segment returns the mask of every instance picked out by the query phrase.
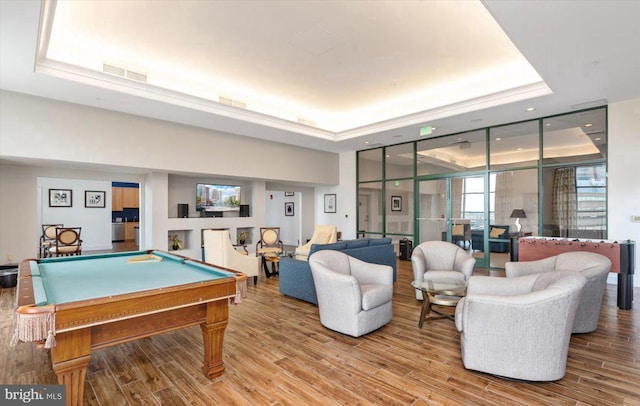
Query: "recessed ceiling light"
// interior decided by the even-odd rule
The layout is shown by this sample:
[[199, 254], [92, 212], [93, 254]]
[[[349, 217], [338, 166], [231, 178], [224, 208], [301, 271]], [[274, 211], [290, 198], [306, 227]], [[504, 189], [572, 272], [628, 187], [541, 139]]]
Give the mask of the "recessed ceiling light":
[[390, 158], [390, 154], [389, 156], [387, 153], [386, 158]]
[[364, 144], [368, 145], [369, 143], [369, 141], [364, 141]]
[[551, 123], [546, 123], [545, 125], [548, 127], [549, 126], [551, 126]]
[[497, 141], [499, 141], [503, 139], [499, 137], [498, 137], [494, 139]]
[[529, 107], [524, 110], [527, 112], [532, 112], [536, 110], [534, 107]]
[[583, 126], [585, 127], [591, 127], [594, 125], [592, 123], [588, 123]]
[[520, 148], [517, 148], [518, 151], [520, 151], [524, 148], [518, 147]]
[[438, 129], [436, 127], [432, 127], [432, 131], [436, 131]]
[[600, 141], [601, 139], [601, 137], [596, 137], [595, 139], [596, 141]]

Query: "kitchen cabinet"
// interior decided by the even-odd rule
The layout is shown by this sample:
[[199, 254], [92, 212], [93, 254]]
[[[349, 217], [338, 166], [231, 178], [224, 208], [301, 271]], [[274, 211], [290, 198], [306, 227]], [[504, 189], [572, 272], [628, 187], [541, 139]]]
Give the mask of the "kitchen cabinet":
[[125, 241], [131, 241], [135, 239], [135, 227], [139, 225], [139, 222], [126, 222], [124, 223], [125, 231], [125, 238], [124, 236]]
[[139, 188], [112, 187], [112, 211], [121, 211], [125, 208], [139, 208]]
[[119, 187], [112, 187], [112, 211], [122, 211], [123, 209], [123, 188]]
[[123, 208], [139, 208], [139, 188], [123, 188]]

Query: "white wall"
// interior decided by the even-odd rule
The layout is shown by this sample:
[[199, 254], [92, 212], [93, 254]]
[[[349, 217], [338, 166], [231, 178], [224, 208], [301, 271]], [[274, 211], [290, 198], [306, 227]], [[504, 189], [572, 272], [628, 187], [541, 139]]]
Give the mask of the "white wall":
[[[280, 227], [280, 238], [284, 245], [298, 246], [302, 244], [300, 235], [301, 225], [300, 219], [301, 217], [301, 207], [300, 200], [301, 194], [298, 192], [294, 192], [294, 196], [284, 196], [284, 191], [274, 190], [267, 190], [265, 194], [265, 212], [266, 224], [260, 226], [273, 227]], [[285, 215], [285, 203], [293, 203], [294, 210], [292, 216]]]
[[[111, 226], [112, 222], [111, 213], [111, 181], [92, 180], [94, 181], [61, 178], [37, 178], [38, 193], [40, 197], [40, 203], [39, 224], [63, 224], [68, 227], [82, 227], [81, 232], [82, 246], [83, 250], [103, 250], [112, 248], [111, 237]], [[72, 207], [49, 207], [49, 189], [72, 189]], [[86, 208], [84, 204], [85, 191], [105, 191], [105, 208]]]
[[329, 185], [338, 183], [339, 165], [337, 154], [277, 143], [132, 115], [20, 94], [0, 90], [0, 158], [14, 158], [50, 161], [82, 163], [93, 166], [104, 165], [106, 170], [129, 172], [136, 170], [146, 174], [154, 171], [197, 176], [227, 176], [238, 178]]
[[[339, 186], [323, 187], [317, 187], [315, 197], [315, 220], [316, 224], [336, 225], [338, 229], [342, 234], [342, 240], [355, 239], [357, 226], [356, 209], [357, 202], [356, 189], [356, 152], [346, 152], [339, 155], [340, 175]], [[336, 213], [324, 213], [324, 194], [336, 194]]]
[[[640, 141], [640, 99], [636, 99], [609, 105], [608, 112], [608, 151], [609, 155], [608, 166], [608, 238], [614, 240], [623, 240], [630, 239], [636, 241], [634, 286], [640, 286], [640, 223], [630, 221], [632, 215], [640, 216], [640, 178], [638, 174], [638, 160], [640, 156], [638, 145]], [[609, 282], [615, 283], [615, 276], [610, 275]], [[635, 298], [636, 304], [639, 298]]]
[[[204, 129], [20, 94], [1, 90], [0, 95], [0, 248], [0, 263], [36, 257], [42, 217], [37, 204], [42, 198], [37, 182], [37, 178], [53, 178], [70, 179], [76, 182], [110, 181], [114, 180], [139, 183], [141, 187], [141, 248], [167, 249], [167, 231], [201, 225], [182, 224], [168, 218], [177, 205], [191, 193], [183, 183], [176, 196], [170, 193], [169, 171], [200, 179], [240, 179], [250, 192], [252, 220], [256, 227], [265, 223], [265, 181], [313, 184], [337, 184], [339, 171], [338, 155], [330, 153], [212, 131]], [[301, 205], [311, 204], [310, 208], [296, 207], [297, 213], [313, 212], [312, 187], [308, 187], [306, 195], [301, 200]], [[192, 256], [198, 258], [199, 236], [191, 235]], [[93, 248], [103, 248], [102, 243], [88, 241]], [[74, 193], [76, 201], [85, 192], [80, 189]], [[214, 218], [202, 224], [215, 228]], [[83, 229], [83, 236], [92, 234], [88, 227]]]
[[[26, 258], [33, 258], [37, 256], [39, 239], [42, 233], [40, 220], [42, 215], [39, 208], [47, 192], [42, 192], [38, 185], [38, 178], [65, 179], [71, 186], [76, 185], [76, 181], [98, 181], [108, 185], [113, 180], [138, 183], [142, 183], [145, 179], [139, 175], [87, 170], [80, 171], [71, 169], [25, 165], [0, 164], [0, 263], [9, 262], [16, 262]], [[74, 193], [74, 206], [80, 201], [84, 206], [84, 195], [79, 201], [77, 196], [80, 191]], [[110, 199], [106, 203], [110, 211]], [[145, 222], [145, 218], [141, 215], [141, 221]], [[83, 228], [83, 236], [88, 231]], [[108, 228], [111, 222], [109, 213]], [[65, 224], [73, 225], [65, 221]]]
[[[240, 195], [241, 204], [248, 204], [253, 207], [252, 198], [251, 181], [225, 178], [200, 176], [200, 177], [169, 175], [168, 180], [169, 184], [168, 209], [168, 218], [177, 218], [177, 204], [185, 203], [189, 205], [189, 217], [200, 217], [200, 213], [196, 209], [195, 198], [196, 200], [196, 185], [200, 183], [241, 186], [241, 197]], [[239, 216], [239, 213], [227, 213], [231, 215]]]

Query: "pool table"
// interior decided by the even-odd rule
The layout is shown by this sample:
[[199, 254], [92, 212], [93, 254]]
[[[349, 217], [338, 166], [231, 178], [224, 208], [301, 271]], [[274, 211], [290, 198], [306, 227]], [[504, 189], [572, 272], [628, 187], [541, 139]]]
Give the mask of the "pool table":
[[17, 287], [16, 332], [18, 341], [46, 341], [45, 347], [51, 348], [51, 360], [59, 383], [66, 386], [66, 405], [82, 405], [85, 376], [92, 350], [98, 349], [198, 324], [202, 329], [204, 345], [204, 364], [202, 369], [209, 378], [219, 377], [223, 372], [222, 349], [225, 329], [228, 322], [228, 302], [237, 303], [246, 289], [246, 274], [161, 251], [151, 250], [110, 254], [24, 260], [20, 263]]

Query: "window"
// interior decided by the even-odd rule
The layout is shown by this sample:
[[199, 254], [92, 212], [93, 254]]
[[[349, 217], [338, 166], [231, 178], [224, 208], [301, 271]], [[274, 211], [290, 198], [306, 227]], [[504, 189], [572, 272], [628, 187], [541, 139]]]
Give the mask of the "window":
[[607, 202], [606, 191], [607, 187], [606, 182], [606, 174], [604, 165], [598, 165], [594, 166], [580, 166], [576, 168], [577, 222], [577, 230], [604, 230], [606, 223]]
[[[484, 209], [484, 177], [467, 177], [469, 178], [464, 178], [462, 202], [462, 207], [463, 211], [462, 218], [471, 220], [471, 229], [483, 229]], [[495, 202], [495, 174], [490, 174], [490, 202]], [[493, 204], [490, 207], [490, 215], [492, 219], [494, 214]]]

